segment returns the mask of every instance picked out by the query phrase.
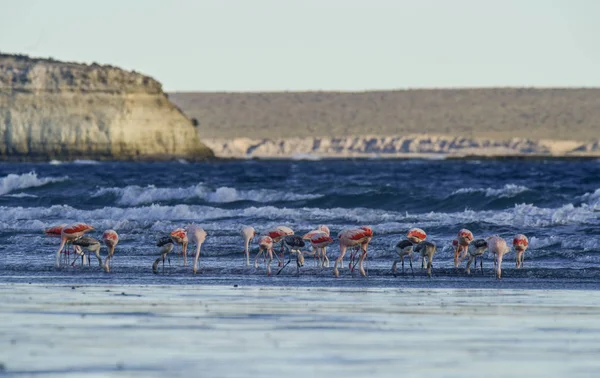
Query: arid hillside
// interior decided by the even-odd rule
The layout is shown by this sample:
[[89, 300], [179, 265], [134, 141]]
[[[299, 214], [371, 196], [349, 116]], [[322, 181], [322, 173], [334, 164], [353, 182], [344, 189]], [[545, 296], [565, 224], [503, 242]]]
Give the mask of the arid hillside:
[[513, 138], [590, 141], [600, 139], [600, 88], [580, 89], [564, 89], [493, 88], [489, 89], [457, 89], [382, 91], [349, 93], [344, 92], [222, 93], [170, 93], [168, 97], [191, 118], [197, 120], [199, 133], [204, 138], [227, 138], [240, 137], [276, 139], [294, 137], [335, 137], [368, 135], [373, 136], [399, 136], [411, 134], [445, 135], [453, 137], [507, 139]]

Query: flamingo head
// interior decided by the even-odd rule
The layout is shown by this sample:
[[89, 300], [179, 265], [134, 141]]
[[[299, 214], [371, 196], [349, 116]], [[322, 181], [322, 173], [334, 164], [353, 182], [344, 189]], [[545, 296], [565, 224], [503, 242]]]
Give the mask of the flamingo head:
[[413, 243], [413, 244], [417, 244], [425, 240], [427, 236], [425, 232], [422, 229], [418, 228], [412, 228], [408, 231], [407, 235], [407, 239]]
[[527, 249], [529, 244], [528, 239], [525, 235], [521, 234], [517, 234], [513, 240], [513, 245], [514, 249], [518, 252], [523, 252]]

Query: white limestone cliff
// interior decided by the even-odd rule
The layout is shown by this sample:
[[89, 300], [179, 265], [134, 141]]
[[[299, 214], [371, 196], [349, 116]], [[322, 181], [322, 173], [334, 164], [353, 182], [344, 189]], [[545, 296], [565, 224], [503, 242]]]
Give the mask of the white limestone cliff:
[[200, 141], [197, 131], [188, 118], [170, 102], [162, 90], [161, 84], [153, 79], [135, 72], [128, 72], [112, 66], [89, 65], [60, 62], [48, 59], [37, 59], [21, 56], [0, 54], [0, 160], [66, 160], [80, 158], [102, 160], [160, 160], [182, 158], [194, 160], [213, 157], [212, 151]]

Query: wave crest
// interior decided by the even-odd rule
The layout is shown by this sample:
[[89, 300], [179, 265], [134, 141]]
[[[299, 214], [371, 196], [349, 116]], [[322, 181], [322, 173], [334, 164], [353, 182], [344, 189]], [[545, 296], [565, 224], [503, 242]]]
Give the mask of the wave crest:
[[118, 197], [117, 203], [121, 205], [134, 206], [159, 202], [164, 201], [194, 199], [200, 199], [210, 203], [227, 203], [239, 201], [249, 201], [265, 203], [287, 201], [309, 200], [321, 197], [321, 195], [301, 194], [283, 192], [265, 189], [244, 191], [229, 187], [220, 187], [213, 191], [207, 188], [202, 184], [197, 185], [184, 188], [158, 188], [152, 185], [146, 187], [136, 186], [129, 186], [122, 188], [101, 188], [94, 193], [92, 197], [97, 197], [109, 194], [114, 195]]
[[519, 185], [511, 184], [506, 184], [504, 187], [496, 189], [494, 188], [462, 188], [455, 191], [450, 195], [468, 194], [475, 193], [483, 193], [486, 197], [490, 197], [507, 198], [514, 197], [523, 192], [531, 190], [527, 187]]
[[0, 195], [4, 195], [18, 189], [24, 189], [43, 186], [49, 183], [60, 182], [67, 180], [69, 177], [53, 177], [39, 178], [35, 172], [31, 172], [24, 174], [10, 174], [4, 177], [0, 178]]

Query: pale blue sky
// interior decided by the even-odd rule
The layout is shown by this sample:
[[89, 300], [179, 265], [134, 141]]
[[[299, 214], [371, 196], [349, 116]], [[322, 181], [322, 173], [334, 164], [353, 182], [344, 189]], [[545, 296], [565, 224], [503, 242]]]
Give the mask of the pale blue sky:
[[0, 51], [52, 57], [63, 60], [111, 64], [145, 73], [161, 81], [166, 90], [207, 91], [353, 90], [438, 87], [538, 86], [600, 86], [600, 0], [412, 0], [161, 0], [0, 0]]

